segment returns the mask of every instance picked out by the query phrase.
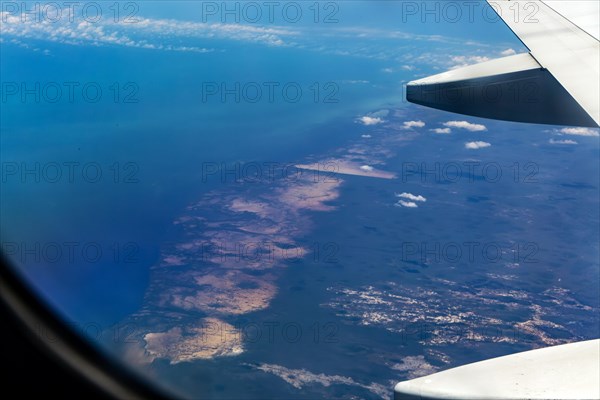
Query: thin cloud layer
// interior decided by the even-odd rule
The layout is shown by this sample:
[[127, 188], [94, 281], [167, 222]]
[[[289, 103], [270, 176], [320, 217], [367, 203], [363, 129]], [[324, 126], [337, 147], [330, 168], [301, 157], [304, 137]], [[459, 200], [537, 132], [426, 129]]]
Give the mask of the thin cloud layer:
[[436, 129], [431, 129], [431, 131], [437, 134], [449, 134], [451, 133], [451, 129], [449, 128], [434, 128]]
[[567, 139], [565, 140], [560, 140], [550, 139], [549, 142], [550, 144], [561, 145], [575, 145], [579, 143], [575, 141]]
[[208, 53], [214, 49], [188, 45], [183, 46], [176, 44], [177, 40], [182, 38], [193, 39], [224, 39], [265, 44], [271, 46], [285, 46], [284, 37], [296, 36], [299, 32], [280, 27], [269, 27], [251, 26], [240, 24], [214, 24], [166, 19], [139, 18], [134, 22], [106, 20], [100, 20], [96, 22], [76, 21], [70, 22], [68, 18], [64, 18], [57, 21], [26, 19], [22, 19], [20, 15], [4, 11], [0, 13], [0, 27], [3, 36], [24, 39], [46, 41], [70, 45], [119, 46], [164, 50]]
[[389, 110], [385, 109], [382, 109], [371, 113], [369, 113], [369, 116], [376, 117], [385, 117], [389, 115]]
[[597, 129], [588, 128], [582, 127], [570, 127], [566, 128], [563, 128], [558, 131], [562, 134], [579, 136], [596, 137], [600, 136], [599, 130]]
[[[277, 47], [292, 47], [332, 55], [384, 60], [400, 66], [396, 68], [384, 68], [382, 72], [409, 72], [432, 66], [446, 69], [454, 64], [479, 62], [496, 55], [490, 52], [474, 56], [457, 56], [451, 59], [447, 54], [451, 47], [455, 52], [464, 50], [465, 46], [472, 46], [481, 52], [488, 45], [469, 40], [442, 35], [426, 35], [368, 27], [335, 25], [324, 27], [296, 25], [290, 26], [229, 23], [204, 23], [182, 20], [135, 17], [135, 21], [122, 21], [102, 20], [79, 26], [79, 21], [69, 22], [69, 18], [63, 18], [58, 21], [27, 21], [23, 24], [19, 13], [1, 12], [0, 30], [7, 43], [13, 38], [71, 45], [106, 46], [123, 46], [150, 49], [206, 53], [212, 51], [224, 51], [219, 39], [242, 41]], [[425, 53], [420, 46], [415, 46], [417, 41], [427, 44]], [[381, 45], [387, 42], [394, 42], [394, 48]], [[395, 46], [399, 41], [404, 41], [405, 45]]]

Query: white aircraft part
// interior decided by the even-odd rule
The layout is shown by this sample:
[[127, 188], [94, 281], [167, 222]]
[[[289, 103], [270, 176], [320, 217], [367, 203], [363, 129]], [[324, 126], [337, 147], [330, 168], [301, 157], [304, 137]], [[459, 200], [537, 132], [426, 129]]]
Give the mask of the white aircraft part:
[[[583, 1], [584, 8], [576, 10], [574, 2], [530, 0], [517, 1], [505, 0], [487, 0], [497, 13], [527, 47], [542, 67], [548, 69], [555, 78], [582, 107], [599, 126], [600, 124], [600, 41], [582, 27], [592, 31], [594, 23], [585, 22], [584, 13], [589, 12], [592, 1]], [[568, 19], [566, 15], [578, 15], [578, 20], [584, 25], [580, 26]], [[564, 11], [570, 7], [571, 11], [562, 15], [559, 10]], [[599, 24], [597, 12], [594, 16], [596, 18], [595, 25]]]
[[408, 83], [407, 88], [407, 98], [409, 102], [452, 112], [486, 118], [532, 123], [597, 127], [596, 123], [581, 106], [552, 75], [549, 71], [541, 67], [532, 55], [525, 53], [485, 62], [453, 70]]
[[456, 399], [470, 400], [513, 399], [600, 399], [600, 339], [596, 339], [529, 351], [483, 361], [451, 369], [427, 376], [399, 383], [395, 386], [395, 400]]
[[598, 1], [530, 0], [487, 0], [490, 5], [529, 49], [530, 54], [520, 54], [466, 67], [407, 83], [407, 101], [426, 106], [452, 112], [486, 118], [531, 123], [596, 127], [600, 126], [600, 43], [597, 39], [600, 7]]
[[547, 5], [568, 19], [580, 28], [598, 40], [600, 40], [600, 1], [590, 0], [543, 0]]

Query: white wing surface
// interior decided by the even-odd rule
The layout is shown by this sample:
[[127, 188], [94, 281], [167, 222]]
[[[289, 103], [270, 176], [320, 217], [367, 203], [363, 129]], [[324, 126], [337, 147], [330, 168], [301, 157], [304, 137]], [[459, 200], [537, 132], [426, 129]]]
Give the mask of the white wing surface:
[[410, 82], [407, 86], [407, 99], [412, 102], [435, 108], [474, 116], [522, 122], [595, 127], [600, 126], [600, 47], [598, 22], [599, 2], [593, 1], [535, 0], [520, 1], [502, 0], [487, 0], [489, 4], [529, 50], [528, 54], [504, 58]]

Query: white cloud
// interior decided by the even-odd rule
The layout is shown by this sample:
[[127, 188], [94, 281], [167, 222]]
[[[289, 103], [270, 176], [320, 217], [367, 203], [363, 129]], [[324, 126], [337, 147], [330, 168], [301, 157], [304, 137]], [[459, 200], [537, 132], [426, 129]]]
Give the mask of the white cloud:
[[297, 389], [301, 389], [305, 386], [312, 386], [321, 385], [324, 387], [329, 387], [335, 385], [344, 385], [348, 387], [358, 387], [369, 391], [374, 394], [373, 398], [387, 398], [389, 394], [389, 385], [384, 385], [376, 383], [363, 384], [355, 381], [349, 377], [337, 375], [327, 375], [323, 373], [314, 373], [304, 369], [289, 369], [285, 367], [274, 364], [244, 364], [245, 366], [272, 374], [280, 378], [292, 386]]
[[371, 138], [372, 136], [368, 134], [365, 134], [360, 136], [363, 138]]
[[364, 116], [358, 119], [363, 125], [367, 126], [376, 125], [384, 122], [385, 121], [381, 118], [377, 117]]
[[448, 121], [443, 124], [444, 126], [452, 128], [456, 128], [465, 129], [472, 132], [481, 131], [486, 131], [487, 129], [486, 125], [476, 124], [470, 123], [466, 121]]
[[596, 137], [600, 136], [598, 129], [594, 129], [582, 127], [570, 127], [568, 128], [564, 128], [559, 131], [560, 133], [570, 135], [585, 136]]
[[480, 149], [484, 148], [491, 147], [491, 144], [487, 142], [479, 141], [475, 141], [473, 142], [469, 142], [465, 143], [465, 148], [468, 149]]
[[425, 126], [426, 124], [422, 121], [418, 120], [420, 121], [405, 121], [403, 124], [403, 128], [405, 129], [409, 129], [415, 127], [421, 128]]
[[558, 140], [550, 139], [549, 142], [550, 144], [567, 145], [575, 145], [579, 143], [573, 140]]
[[391, 68], [383, 68], [382, 71], [386, 73], [392, 73], [393, 71], [393, 69]]
[[407, 71], [411, 71], [415, 70], [415, 67], [412, 65], [402, 65], [402, 69]]
[[461, 68], [466, 66], [480, 63], [485, 62], [490, 60], [490, 58], [483, 56], [451, 56], [451, 60], [453, 64], [451, 69]]
[[7, 12], [0, 12], [2, 36], [53, 42], [70, 45], [115, 46], [122, 46], [149, 49], [206, 53], [214, 49], [181, 44], [182, 39], [228, 39], [246, 42], [252, 42], [275, 46], [285, 45], [283, 37], [298, 36], [299, 32], [279, 27], [264, 27], [239, 24], [229, 24], [205, 23], [166, 19], [137, 18], [135, 22], [120, 21], [116, 22], [111, 19], [102, 19], [97, 22], [80, 21], [76, 19], [71, 23], [68, 18], [61, 18], [57, 21], [46, 19], [41, 21], [30, 18], [21, 19], [21, 15]]
[[431, 129], [431, 131], [437, 134], [449, 134], [451, 133], [451, 129], [449, 128], [434, 128], [436, 129]]
[[370, 172], [374, 170], [374, 167], [368, 165], [364, 165], [359, 168], [362, 170], [368, 172]]
[[427, 201], [425, 197], [421, 195], [415, 195], [411, 193], [404, 192], [400, 194], [396, 194], [396, 197], [407, 199], [412, 201], [416, 201], [425, 202]]
[[509, 56], [517, 54], [515, 50], [511, 48], [510, 48], [501, 52], [500, 54], [504, 56]]
[[394, 205], [408, 208], [418, 208], [418, 205], [414, 202], [413, 202], [401, 200], [399, 202]]

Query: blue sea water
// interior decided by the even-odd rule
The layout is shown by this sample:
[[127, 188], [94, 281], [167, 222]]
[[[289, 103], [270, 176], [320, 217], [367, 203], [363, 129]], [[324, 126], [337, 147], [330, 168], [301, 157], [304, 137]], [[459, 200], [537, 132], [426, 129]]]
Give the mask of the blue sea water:
[[[322, 152], [342, 141], [358, 113], [389, 101], [400, 102], [402, 91], [387, 92], [374, 85], [343, 83], [347, 80], [382, 75], [371, 60], [348, 65], [339, 56], [309, 57], [296, 51], [283, 51], [255, 46], [229, 46], [227, 52], [214, 54], [164, 54], [151, 51], [107, 48], [79, 48], [51, 45], [51, 56], [45, 57], [27, 50], [5, 45], [1, 76], [4, 82], [24, 82], [34, 89], [37, 82], [43, 88], [57, 82], [63, 90], [61, 100], [53, 104], [31, 95], [24, 104], [19, 96], [9, 97], [2, 109], [2, 161], [6, 164], [18, 163], [19, 173], [3, 182], [3, 237], [5, 242], [19, 243], [19, 251], [38, 244], [59, 243], [100, 243], [105, 255], [99, 262], [76, 264], [83, 260], [36, 264], [35, 257], [18, 254], [28, 267], [25, 271], [36, 285], [67, 316], [83, 323], [94, 322], [102, 325], [114, 322], [138, 305], [147, 283], [147, 267], [155, 261], [166, 230], [180, 210], [210, 188], [203, 180], [203, 168], [210, 164], [234, 166], [249, 161], [291, 163], [312, 152]], [[275, 92], [275, 100], [270, 102], [265, 91], [257, 104], [216, 95], [203, 100], [203, 85], [224, 82], [231, 87], [272, 81], [298, 85], [304, 92], [297, 103], [282, 101], [282, 92]], [[75, 91], [75, 101], [69, 101], [65, 82], [92, 83], [102, 89], [102, 97], [96, 104], [85, 101], [79, 91]], [[133, 265], [115, 264], [108, 254], [114, 255], [112, 247], [124, 246], [135, 244], [137, 256]], [[43, 168], [54, 163], [60, 164], [62, 178], [54, 183]], [[74, 181], [68, 177], [69, 162], [73, 165]], [[102, 176], [98, 182], [93, 182], [98, 165]], [[20, 173], [33, 168], [33, 173], [22, 179]], [[128, 94], [136, 102], [122, 103]], [[81, 169], [92, 164], [87, 177]], [[324, 86], [335, 81], [334, 92]], [[122, 96], [119, 102], [113, 101], [116, 91]], [[329, 92], [334, 103], [324, 103]], [[135, 85], [132, 90], [123, 88], [127, 83]]]

